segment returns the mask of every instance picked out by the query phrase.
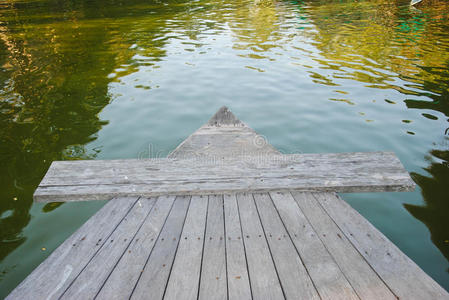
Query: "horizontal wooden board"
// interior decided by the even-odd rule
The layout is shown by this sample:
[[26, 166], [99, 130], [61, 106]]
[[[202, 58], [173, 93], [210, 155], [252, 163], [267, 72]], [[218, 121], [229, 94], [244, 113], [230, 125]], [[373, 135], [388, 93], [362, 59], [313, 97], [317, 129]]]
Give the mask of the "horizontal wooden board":
[[265, 137], [256, 133], [253, 129], [249, 127], [238, 119], [227, 107], [221, 107], [213, 117], [185, 140], [167, 156], [171, 158], [214, 157], [232, 157], [244, 155], [254, 155], [281, 154], [272, 145], [268, 143]]
[[354, 192], [409, 191], [414, 189], [415, 185], [395, 154], [390, 152], [373, 152], [369, 153], [305, 154], [246, 156], [221, 158], [175, 159], [168, 158], [143, 160], [77, 161], [54, 161], [34, 195], [35, 200], [40, 202], [90, 200], [106, 200], [115, 197], [136, 195], [150, 197], [168, 194], [179, 195], [208, 194], [234, 192], [266, 192], [274, 189], [279, 190]]

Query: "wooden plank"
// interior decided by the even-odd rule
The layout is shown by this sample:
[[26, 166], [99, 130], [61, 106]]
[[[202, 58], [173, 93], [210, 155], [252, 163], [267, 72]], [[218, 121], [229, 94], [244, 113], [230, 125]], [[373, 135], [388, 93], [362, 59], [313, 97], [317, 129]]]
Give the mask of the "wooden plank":
[[256, 155], [260, 156], [280, 153], [266, 141], [266, 138], [258, 134], [252, 129], [245, 125], [241, 126], [222, 126], [218, 127], [206, 125], [200, 128], [179, 145], [168, 157], [170, 158], [187, 159], [192, 157], [211, 158], [218, 158], [234, 156]]
[[201, 277], [199, 295], [199, 299], [227, 299], [227, 285], [226, 264], [224, 232], [223, 201], [223, 195], [210, 195], [209, 199], [206, 230], [204, 244], [201, 272]]
[[134, 238], [129, 248], [125, 251], [123, 255], [96, 297], [98, 300], [103, 299], [107, 300], [118, 299], [129, 299], [136, 284], [143, 268], [153, 248], [175, 200], [175, 196], [160, 196], [155, 205]]
[[273, 204], [269, 194], [253, 194], [256, 205], [270, 250], [273, 259], [276, 267], [282, 288], [287, 299], [320, 299], [311, 279], [289, 236]]
[[188, 158], [217, 158], [246, 155], [257, 155], [280, 154], [275, 148], [267, 142], [265, 137], [259, 135], [252, 129], [238, 119], [227, 107], [223, 106], [217, 112], [206, 124], [201, 127], [180, 144], [176, 149], [169, 154], [168, 158], [179, 158], [183, 159]]
[[382, 152], [367, 153], [305, 154], [235, 157], [230, 157], [219, 160], [197, 159], [161, 159], [139, 160], [97, 161], [72, 161], [54, 162], [35, 193], [35, 201], [65, 201], [99, 199], [106, 199], [119, 195], [141, 195], [149, 197], [167, 194], [204, 194], [251, 191], [258, 192], [268, 192], [272, 190], [297, 190], [351, 192], [382, 191], [406, 191], [414, 188], [414, 183], [394, 153]]
[[174, 300], [185, 299], [183, 300], [197, 299], [198, 295], [202, 256], [207, 214], [208, 196], [193, 196], [190, 205], [176, 255], [174, 263], [165, 293], [164, 299], [169, 300]]
[[242, 124], [242, 123], [226, 106], [222, 106], [208, 122], [207, 125], [212, 126], [220, 126], [231, 125], [238, 126]]
[[8, 295], [6, 299], [58, 299], [70, 284], [78, 275], [107, 240], [118, 225], [137, 201], [138, 197], [113, 199], [104, 206], [60, 246], [42, 263], [17, 287]]
[[140, 198], [137, 203], [124, 218], [120, 224], [105, 242], [100, 249], [62, 295], [63, 299], [93, 299], [99, 291], [121, 257], [132, 241], [135, 235], [149, 214], [155, 202], [155, 198], [146, 199]]
[[314, 284], [317, 289], [320, 296], [323, 300], [336, 300], [359, 299], [352, 287], [319, 238], [289, 192], [271, 192], [270, 195], [289, 234]]
[[190, 200], [191, 196], [177, 196], [173, 207], [162, 230], [147, 262], [143, 269], [142, 273], [131, 296], [131, 299], [147, 299], [151, 294], [151, 299], [162, 299], [170, 273], [176, 252]]
[[449, 299], [449, 294], [410, 259], [370, 223], [348, 204], [344, 201], [334, 194], [313, 194], [321, 205], [337, 224], [345, 235], [358, 250], [361, 255], [369, 262], [372, 267], [394, 293], [397, 296], [401, 299]]
[[227, 272], [228, 284], [228, 298], [231, 300], [245, 300], [252, 299], [248, 273], [245, 251], [242, 238], [242, 234], [240, 220], [238, 211], [236, 195], [234, 194], [225, 194], [224, 197], [225, 228]]
[[363, 299], [397, 299], [384, 283], [360, 254], [353, 246], [325, 211], [321, 207], [317, 202], [311, 193], [302, 193], [296, 192], [292, 194], [298, 205], [307, 217], [314, 230], [326, 247], [342, 271], [359, 297]]
[[237, 199], [242, 229], [244, 245], [246, 250], [246, 254], [252, 294], [253, 298], [257, 300], [274, 299], [284, 299], [284, 295], [281, 287], [275, 266], [273, 262], [260, 220], [258, 214], [252, 194], [246, 193], [241, 194], [237, 194]]

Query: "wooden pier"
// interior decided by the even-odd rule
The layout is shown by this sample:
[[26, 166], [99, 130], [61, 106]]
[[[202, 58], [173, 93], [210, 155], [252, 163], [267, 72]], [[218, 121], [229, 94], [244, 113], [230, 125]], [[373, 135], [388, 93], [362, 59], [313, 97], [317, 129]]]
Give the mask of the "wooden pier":
[[59, 247], [14, 290], [6, 299], [268, 299], [449, 299], [449, 294], [372, 225], [338, 196], [335, 192], [406, 191], [414, 189], [413, 182], [393, 152], [282, 155], [253, 130], [237, 119], [227, 108], [222, 107], [210, 121], [189, 137], [166, 158], [141, 160], [54, 162], [34, 195], [37, 202], [109, 199], [111, 200]]

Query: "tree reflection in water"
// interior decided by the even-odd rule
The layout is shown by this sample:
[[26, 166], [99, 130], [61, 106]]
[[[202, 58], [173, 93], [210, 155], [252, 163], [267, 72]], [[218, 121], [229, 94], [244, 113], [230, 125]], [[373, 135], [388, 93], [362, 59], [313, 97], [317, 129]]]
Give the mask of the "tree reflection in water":
[[[205, 55], [209, 46], [215, 51], [226, 55], [220, 66], [225, 72], [228, 65], [237, 66], [228, 72], [246, 68], [260, 72], [238, 74], [251, 81], [261, 75], [270, 76], [274, 92], [280, 94], [286, 91], [276, 90], [276, 85], [293, 73], [297, 82], [288, 88], [300, 94], [302, 85], [322, 91], [337, 86], [341, 98], [328, 98], [355, 107], [372, 99], [351, 95], [362, 90], [364, 95], [380, 91], [397, 95], [401, 100], [384, 100], [391, 104], [405, 104], [407, 108], [424, 111], [419, 117], [446, 122], [449, 109], [449, 1], [433, 1], [431, 7], [410, 8], [407, 1], [376, 0], [370, 1], [329, 0], [311, 1], [298, 0], [276, 1], [268, 5], [256, 6], [253, 0], [200, 0], [196, 1], [178, 0], [159, 1], [125, 0], [12, 0], [0, 2], [0, 262], [24, 242], [23, 230], [29, 223], [33, 192], [53, 160], [96, 158], [96, 151], [86, 150], [86, 145], [97, 138], [98, 133], [107, 122], [97, 116], [111, 101], [111, 85], [118, 86], [122, 78], [163, 61], [170, 49], [182, 56], [170, 66], [177, 72], [183, 68], [173, 67], [175, 63], [197, 60], [205, 66], [211, 64], [194, 51], [202, 46]], [[441, 148], [430, 151], [432, 158], [423, 173], [413, 173], [413, 177], [422, 190], [425, 206], [405, 205], [406, 209], [429, 228], [433, 241], [447, 258], [449, 245], [447, 232], [449, 207], [447, 198], [448, 170], [448, 143]], [[334, 113], [329, 106], [316, 108], [325, 115]], [[55, 209], [61, 204], [48, 204], [42, 211], [47, 212]], [[278, 103], [288, 111], [294, 99], [289, 99], [288, 103]], [[204, 79], [195, 88], [212, 83]], [[255, 98], [234, 100], [258, 102]], [[412, 120], [394, 120], [401, 125]], [[213, 44], [221, 37], [222, 44]], [[277, 71], [270, 74], [270, 66]], [[273, 102], [279, 101], [274, 93]], [[142, 85], [135, 88], [152, 88]], [[230, 73], [222, 76], [235, 76]]]

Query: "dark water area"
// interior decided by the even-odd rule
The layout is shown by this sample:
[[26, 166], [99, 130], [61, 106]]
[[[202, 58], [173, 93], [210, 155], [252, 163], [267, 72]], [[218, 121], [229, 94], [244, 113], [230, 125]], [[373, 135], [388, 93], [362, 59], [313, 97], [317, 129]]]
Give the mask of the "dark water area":
[[417, 8], [410, 7], [408, 1], [377, 0], [371, 1], [277, 1], [256, 6], [252, 0], [225, 1], [221, 0], [175, 1], [51, 0], [21, 1], [10, 0], [0, 2], [0, 298], [4, 297], [61, 243], [105, 203], [97, 202], [34, 204], [31, 196], [53, 160], [136, 158], [166, 155], [203, 123], [222, 105], [227, 105], [241, 119], [284, 153], [376, 151], [395, 151], [419, 187], [411, 193], [344, 194], [343, 198], [362, 214], [445, 288], [449, 287], [449, 2], [426, 0]]

